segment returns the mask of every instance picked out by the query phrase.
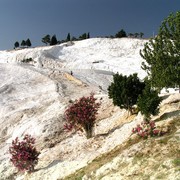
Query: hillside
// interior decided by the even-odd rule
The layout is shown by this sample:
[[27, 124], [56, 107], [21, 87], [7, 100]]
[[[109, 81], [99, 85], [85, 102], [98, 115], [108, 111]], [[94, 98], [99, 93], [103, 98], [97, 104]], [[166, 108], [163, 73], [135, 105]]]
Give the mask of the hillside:
[[[141, 68], [142, 59], [139, 54], [139, 50], [142, 49], [146, 40], [125, 38], [119, 39], [93, 38], [81, 41], [70, 42], [55, 46], [50, 46], [8, 51], [0, 51], [0, 123], [1, 127], [0, 132], [0, 179], [5, 180], [17, 179], [38, 180], [44, 179], [48, 180], [69, 179], [124, 179], [146, 179], [176, 179], [180, 178], [179, 164], [180, 140], [179, 132], [180, 102], [180, 96], [178, 93], [164, 94], [165, 90], [162, 95], [164, 99], [160, 107], [160, 114], [154, 118], [160, 127], [169, 128], [168, 133], [163, 137], [145, 140], [143, 141], [134, 136], [131, 136], [132, 128], [141, 122], [143, 118], [140, 114], [127, 117], [127, 111], [113, 106], [112, 101], [108, 98], [107, 89], [112, 80], [112, 75], [117, 72], [127, 75], [135, 73], [142, 79], [147, 75]], [[102, 103], [94, 131], [94, 137], [87, 140], [83, 133], [68, 133], [64, 131], [64, 122], [63, 113], [69, 102], [83, 96], [89, 95], [92, 91], [101, 103]], [[8, 149], [13, 138], [20, 137], [27, 133], [36, 138], [36, 148], [41, 151], [39, 158], [39, 162], [34, 173], [30, 174], [17, 173], [17, 171], [9, 161], [9, 156]], [[33, 60], [27, 61], [30, 57]]]

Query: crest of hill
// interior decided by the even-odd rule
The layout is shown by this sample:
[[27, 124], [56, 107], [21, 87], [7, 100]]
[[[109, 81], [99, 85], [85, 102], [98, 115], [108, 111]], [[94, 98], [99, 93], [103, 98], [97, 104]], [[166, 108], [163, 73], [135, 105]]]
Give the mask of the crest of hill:
[[92, 38], [84, 40], [81, 41], [69, 42], [54, 46], [50, 46], [33, 48], [24, 49], [20, 50], [6, 51], [0, 51], [0, 62], [17, 63], [21, 62], [23, 59], [32, 58], [33, 60], [33, 65], [38, 67], [61, 68], [70, 70], [75, 69], [95, 69], [108, 71], [116, 73], [117, 72], [127, 75], [134, 73], [138, 73], [140, 78], [145, 78], [146, 74], [141, 68], [141, 64], [143, 60], [139, 54], [139, 50], [143, 48], [144, 43], [148, 41], [143, 39], [127, 38], [117, 38], [113, 39], [107, 38]]

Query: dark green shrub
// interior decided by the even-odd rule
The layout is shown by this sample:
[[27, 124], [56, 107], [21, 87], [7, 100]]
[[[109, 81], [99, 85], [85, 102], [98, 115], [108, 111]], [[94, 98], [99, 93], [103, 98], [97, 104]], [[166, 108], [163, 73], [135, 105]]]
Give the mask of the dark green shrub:
[[46, 45], [50, 44], [50, 42], [51, 38], [49, 34], [48, 34], [42, 38], [42, 42], [46, 44]]
[[29, 47], [31, 47], [31, 45], [32, 45], [30, 40], [29, 37], [26, 41], [26, 45]]
[[28, 63], [33, 61], [33, 59], [31, 58], [25, 58], [27, 59], [23, 59], [22, 62], [24, 63]]
[[162, 98], [158, 96], [158, 92], [157, 91], [152, 89], [149, 84], [146, 84], [146, 86], [142, 93], [142, 94], [139, 95], [137, 103], [138, 108], [145, 117], [147, 121], [150, 117], [150, 115], [156, 115], [159, 111], [158, 107], [160, 103], [162, 100]]
[[21, 45], [23, 47], [27, 46], [26, 45], [26, 41], [24, 40], [22, 40]]
[[56, 45], [58, 42], [56, 36], [57, 35], [53, 35], [50, 42], [50, 45]]
[[82, 40], [87, 39], [87, 33], [83, 33], [83, 34], [79, 36], [79, 40]]
[[109, 99], [110, 97], [113, 101], [113, 104], [119, 106], [120, 108], [124, 108], [127, 109], [132, 115], [133, 105], [135, 105], [136, 104], [139, 94], [141, 94], [145, 86], [145, 83], [140, 81], [136, 74], [131, 75], [128, 77], [118, 73], [114, 75], [113, 76], [113, 81], [109, 87], [108, 86], [108, 91]]
[[126, 32], [122, 29], [114, 36], [117, 38], [127, 37]]
[[17, 40], [14, 45], [14, 48], [18, 48], [19, 46], [19, 42]]
[[71, 39], [70, 33], [68, 33], [66, 40], [66, 41], [70, 41]]

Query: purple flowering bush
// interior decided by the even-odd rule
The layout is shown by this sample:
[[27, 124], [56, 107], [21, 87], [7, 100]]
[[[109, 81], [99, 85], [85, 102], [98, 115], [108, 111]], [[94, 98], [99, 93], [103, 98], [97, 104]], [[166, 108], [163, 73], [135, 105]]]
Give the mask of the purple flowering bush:
[[66, 121], [64, 128], [69, 131], [73, 129], [77, 130], [84, 131], [86, 132], [86, 136], [87, 138], [91, 138], [92, 137], [92, 133], [98, 110], [99, 106], [100, 108], [100, 103], [96, 103], [96, 99], [94, 96], [94, 94], [92, 94], [88, 97], [82, 97], [78, 100], [77, 100], [66, 109], [64, 114]]
[[161, 131], [163, 130], [157, 129], [157, 128], [154, 121], [146, 121], [142, 122], [143, 123], [137, 125], [137, 127], [133, 128], [132, 131], [133, 134], [137, 134], [139, 136], [143, 138], [148, 138], [149, 136], [151, 137], [156, 136], [160, 136], [164, 134], [166, 132]]
[[18, 170], [19, 171], [26, 171], [30, 172], [34, 171], [34, 167], [38, 162], [38, 157], [40, 153], [41, 152], [38, 152], [34, 146], [35, 142], [35, 139], [29, 135], [25, 135], [22, 141], [19, 141], [18, 137], [14, 140], [12, 141], [12, 145], [9, 149], [10, 155], [11, 153], [11, 158], [10, 160], [13, 164]]

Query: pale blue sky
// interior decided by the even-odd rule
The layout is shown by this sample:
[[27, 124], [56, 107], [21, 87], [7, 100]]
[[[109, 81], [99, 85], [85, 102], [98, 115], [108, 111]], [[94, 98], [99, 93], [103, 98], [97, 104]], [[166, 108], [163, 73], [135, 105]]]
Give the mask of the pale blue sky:
[[147, 38], [153, 35], [153, 31], [156, 34], [163, 19], [168, 16], [172, 12], [180, 11], [180, 0], [0, 0], [0, 50], [9, 49], [13, 49], [15, 41], [19, 41], [21, 43], [22, 40], [30, 39], [33, 47], [43, 45], [41, 39], [47, 34], [53, 35], [56, 34], [57, 39], [60, 40], [65, 39], [68, 33], [77, 37], [85, 32], [90, 32], [91, 37], [114, 35], [120, 30], [123, 29], [128, 33], [143, 32]]

